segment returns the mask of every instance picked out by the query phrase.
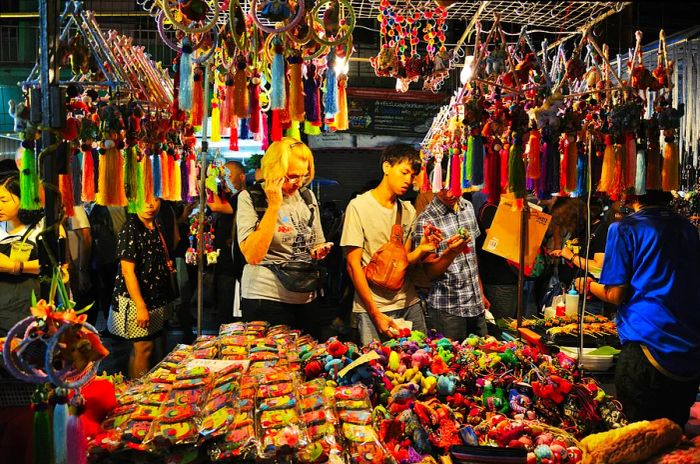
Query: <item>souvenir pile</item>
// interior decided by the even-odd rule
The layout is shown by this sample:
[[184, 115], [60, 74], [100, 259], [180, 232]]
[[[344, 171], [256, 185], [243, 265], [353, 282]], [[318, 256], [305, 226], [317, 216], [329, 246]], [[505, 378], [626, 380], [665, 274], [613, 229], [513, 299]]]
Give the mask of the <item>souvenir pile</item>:
[[627, 424], [618, 404], [592, 379], [582, 378], [573, 360], [562, 354], [551, 357], [515, 342], [500, 342], [493, 338], [470, 337], [460, 344], [438, 336], [406, 331], [402, 338], [382, 344], [376, 342], [363, 348], [331, 339], [321, 345], [284, 327], [269, 327], [264, 323], [235, 323], [223, 327], [219, 337], [200, 337], [193, 346], [178, 345], [141, 383], [119, 386], [118, 406], [102, 424], [102, 431], [90, 441], [90, 457], [94, 463], [110, 456], [120, 460], [128, 456], [168, 456], [169, 462], [177, 462], [193, 449], [206, 451], [213, 462], [237, 459], [291, 459], [300, 462], [412, 463], [447, 455], [462, 445], [485, 445], [520, 449], [529, 462], [580, 462], [583, 454], [578, 440], [589, 433], [618, 428]]

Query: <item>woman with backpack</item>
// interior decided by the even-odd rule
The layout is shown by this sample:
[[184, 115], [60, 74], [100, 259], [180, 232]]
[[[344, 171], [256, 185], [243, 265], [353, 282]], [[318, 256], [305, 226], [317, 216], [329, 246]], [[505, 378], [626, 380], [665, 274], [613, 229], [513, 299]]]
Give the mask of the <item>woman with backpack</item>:
[[273, 325], [284, 324], [315, 336], [319, 335], [317, 306], [316, 302], [317, 290], [321, 288], [320, 269], [316, 262], [325, 259], [333, 244], [325, 242], [318, 205], [312, 191], [307, 188], [314, 176], [314, 162], [311, 150], [303, 143], [288, 137], [270, 145], [262, 159], [262, 180], [239, 194], [236, 216], [237, 239], [246, 262], [243, 272], [241, 285], [242, 291], [241, 310], [244, 321], [263, 320]]

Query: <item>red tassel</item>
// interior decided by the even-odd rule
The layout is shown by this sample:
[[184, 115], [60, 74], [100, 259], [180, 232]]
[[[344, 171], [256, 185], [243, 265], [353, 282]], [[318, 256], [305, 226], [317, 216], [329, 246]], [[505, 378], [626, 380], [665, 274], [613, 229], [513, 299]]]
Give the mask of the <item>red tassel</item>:
[[658, 138], [658, 132], [652, 134], [652, 136], [649, 140], [647, 154], [647, 165], [646, 188], [648, 190], [657, 190], [661, 188], [661, 174], [660, 161], [661, 159], [660, 146]]
[[486, 149], [486, 154], [484, 162], [485, 176], [484, 193], [488, 195], [488, 201], [494, 204], [498, 204], [502, 191], [500, 177], [501, 172], [500, 165], [500, 154], [495, 151], [492, 144], [487, 144]]
[[500, 185], [501, 191], [507, 191], [508, 183], [508, 170], [509, 148], [509, 144], [505, 143], [500, 151], [500, 174], [501, 176], [500, 181]]
[[273, 142], [281, 140], [283, 136], [283, 132], [281, 120], [280, 109], [272, 109], [272, 121], [271, 134], [271, 138]]
[[453, 154], [451, 158], [450, 187], [451, 194], [455, 197], [460, 197], [462, 193], [461, 182], [461, 165], [460, 160], [459, 149], [455, 149]]
[[335, 117], [335, 123], [336, 129], [340, 131], [347, 130], [349, 127], [348, 111], [346, 86], [347, 87], [347, 75], [342, 75], [338, 77], [338, 112]]
[[420, 192], [425, 193], [426, 193], [431, 190], [430, 181], [428, 176], [427, 167], [427, 163], [424, 162], [422, 165], [421, 172], [421, 181]]
[[[229, 147], [229, 149], [233, 151], [239, 151], [239, 146], [238, 129], [237, 124], [230, 126]], [[235, 121], [238, 118], [234, 118]]]
[[266, 150], [270, 144], [269, 139], [268, 118], [267, 113], [261, 113], [261, 128], [262, 136], [261, 149]]
[[258, 134], [261, 129], [261, 111], [259, 98], [260, 96], [260, 75], [258, 71], [254, 69], [253, 76], [250, 80], [249, 90], [250, 100], [249, 106], [250, 108], [249, 129], [251, 133]]
[[85, 202], [91, 202], [95, 200], [95, 187], [94, 182], [95, 178], [94, 167], [94, 162], [91, 149], [88, 145], [84, 145], [82, 151], [83, 158], [82, 161], [82, 184], [81, 199]]
[[636, 165], [637, 151], [635, 134], [631, 132], [627, 132], [625, 135], [625, 149], [626, 155], [625, 178], [625, 188], [627, 188], [635, 186], [636, 174]]
[[540, 158], [541, 146], [541, 135], [538, 129], [531, 129], [526, 150], [527, 162], [528, 162], [527, 169], [527, 177], [533, 180], [539, 179], [541, 174]]
[[577, 176], [577, 159], [576, 134], [563, 134], [560, 143], [560, 149], [562, 157], [562, 160], [560, 168], [560, 196], [566, 196], [568, 192], [572, 192], [576, 190]]
[[150, 156], [144, 155], [142, 162], [143, 164], [144, 186], [144, 197], [146, 202], [152, 201], [154, 197], [154, 182], [153, 175], [152, 162]]
[[60, 174], [59, 177], [60, 190], [62, 201], [65, 211], [66, 216], [70, 217], [74, 217], [74, 198], [72, 180], [70, 174]]
[[171, 195], [170, 189], [171, 187], [171, 174], [172, 172], [170, 163], [173, 157], [168, 155], [167, 151], [162, 151], [161, 156], [161, 164], [160, 162], [161, 170], [161, 198], [165, 199], [169, 199]]
[[615, 158], [615, 165], [613, 185], [611, 191], [608, 192], [611, 200], [616, 201], [622, 198], [625, 188], [625, 172], [626, 168], [625, 153], [623, 146], [619, 144], [614, 144]]
[[203, 87], [202, 83], [203, 75], [203, 70], [199, 67], [195, 69], [194, 74], [193, 99], [191, 116], [193, 126], [201, 126], [203, 117]]

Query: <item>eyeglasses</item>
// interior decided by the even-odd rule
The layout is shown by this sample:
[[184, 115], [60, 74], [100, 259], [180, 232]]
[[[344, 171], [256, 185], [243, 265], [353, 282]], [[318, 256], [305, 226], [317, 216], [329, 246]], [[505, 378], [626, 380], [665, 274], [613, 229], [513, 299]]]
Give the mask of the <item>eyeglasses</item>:
[[295, 184], [300, 183], [298, 184], [302, 184], [308, 179], [308, 175], [293, 175], [289, 176], [284, 176], [284, 181], [288, 183]]

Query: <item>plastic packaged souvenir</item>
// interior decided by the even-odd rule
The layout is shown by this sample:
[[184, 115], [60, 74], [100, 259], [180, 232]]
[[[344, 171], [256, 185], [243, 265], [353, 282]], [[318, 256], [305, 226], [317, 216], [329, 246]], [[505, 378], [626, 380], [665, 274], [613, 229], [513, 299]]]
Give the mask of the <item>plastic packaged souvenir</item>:
[[222, 395], [226, 395], [230, 396], [239, 390], [239, 385], [235, 382], [232, 381], [227, 383], [222, 384], [211, 389], [209, 393], [209, 398], [210, 398]]
[[286, 382], [282, 382], [269, 384], [263, 384], [259, 386], [258, 391], [258, 398], [267, 398], [278, 397], [286, 395], [289, 395], [294, 392], [294, 384], [290, 381]]
[[322, 393], [315, 393], [315, 394], [304, 397], [299, 400], [299, 406], [302, 411], [311, 411], [319, 409], [324, 407], [326, 402], [324, 397]]
[[125, 426], [121, 437], [123, 441], [132, 444], [141, 445], [148, 434], [153, 421], [151, 420], [130, 420]]
[[257, 451], [257, 444], [255, 436], [255, 432], [254, 421], [247, 415], [237, 415], [229, 426], [225, 436], [221, 442], [214, 445], [209, 448], [208, 452], [210, 459], [214, 462], [231, 461], [229, 460], [252, 458]]
[[300, 419], [294, 408], [289, 408], [287, 409], [283, 409], [265, 410], [260, 413], [258, 417], [258, 424], [262, 429], [277, 428], [299, 423]]
[[343, 400], [341, 401], [336, 401], [336, 409], [340, 411], [341, 410], [365, 410], [371, 408], [371, 405], [368, 400]]
[[192, 358], [197, 359], [213, 359], [217, 358], [219, 350], [217, 346], [211, 346], [209, 347], [196, 349], [192, 354]]
[[235, 408], [228, 406], [224, 406], [204, 416], [199, 427], [199, 433], [203, 438], [208, 439], [215, 438], [226, 433], [228, 425], [233, 422], [236, 412]]
[[199, 436], [199, 432], [198, 427], [195, 421], [195, 411], [190, 408], [171, 406], [163, 409], [159, 418], [154, 421], [148, 435], [144, 439], [143, 444], [152, 444], [157, 447], [166, 447], [174, 445], [187, 444], [192, 444], [196, 442]]
[[368, 398], [368, 394], [366, 388], [360, 384], [350, 386], [345, 386], [337, 387], [335, 391], [335, 397], [336, 401], [349, 400], [364, 400]]
[[322, 393], [326, 385], [325, 380], [319, 378], [306, 382], [299, 386], [297, 392], [300, 397], [304, 397], [314, 395], [318, 393]]
[[231, 395], [226, 395], [212, 396], [210, 395], [206, 402], [200, 411], [203, 416], [209, 415], [213, 413], [219, 409], [223, 407], [231, 404]]
[[187, 367], [179, 371], [176, 377], [176, 380], [201, 379], [207, 378], [211, 375], [211, 371], [207, 367], [201, 366], [196, 366], [194, 367]]
[[136, 410], [138, 406], [132, 402], [131, 404], [115, 408], [110, 415], [102, 422], [101, 427], [103, 431], [116, 430], [122, 430], [128, 421], [131, 420], [132, 413]]
[[368, 425], [358, 425], [347, 423], [343, 423], [342, 428], [342, 435], [347, 445], [346, 449], [350, 458], [350, 462], [356, 464], [386, 464], [396, 462], [380, 442], [376, 433], [372, 427]]
[[371, 424], [372, 420], [372, 413], [367, 410], [342, 410], [338, 412], [338, 418], [341, 422], [359, 425], [367, 425]]
[[266, 398], [262, 400], [258, 403], [258, 410], [263, 411], [285, 409], [294, 408], [297, 402], [295, 396], [291, 395], [285, 395], [277, 397], [270, 398]]

